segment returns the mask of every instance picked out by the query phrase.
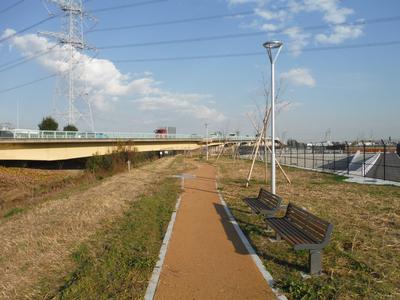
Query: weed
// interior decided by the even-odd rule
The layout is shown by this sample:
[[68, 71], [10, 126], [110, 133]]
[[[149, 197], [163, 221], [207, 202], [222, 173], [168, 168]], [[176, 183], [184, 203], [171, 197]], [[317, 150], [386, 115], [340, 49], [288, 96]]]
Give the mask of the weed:
[[24, 212], [25, 210], [24, 208], [16, 207], [15, 207], [11, 209], [6, 212], [3, 216], [5, 218], [9, 218], [20, 213]]
[[361, 185], [343, 182], [344, 177], [340, 176], [284, 167], [292, 182], [290, 186], [282, 175], [277, 172], [277, 193], [284, 199], [285, 205], [290, 201], [306, 208], [318, 216], [335, 224], [329, 245], [323, 250], [323, 271], [328, 275], [307, 279], [300, 278], [299, 271], [307, 271], [308, 252], [295, 251], [286, 243], [271, 243], [267, 238], [274, 235], [266, 231], [265, 223], [260, 216], [249, 214], [250, 210], [242, 200], [246, 197], [255, 197], [263, 184], [264, 172], [264, 163], [255, 163], [254, 175], [249, 187], [245, 189], [243, 184], [250, 166], [250, 162], [241, 160], [235, 162], [222, 158], [217, 162], [218, 170], [219, 186], [233, 214], [266, 266], [277, 282], [277, 286], [291, 299], [399, 299], [400, 261], [397, 254], [400, 249], [398, 230], [400, 226], [397, 216], [400, 208], [399, 195], [400, 191], [399, 187]]
[[51, 293], [45, 292], [47, 298], [70, 299], [139, 299], [143, 297], [149, 278], [157, 260], [163, 238], [180, 189], [177, 180], [169, 178], [159, 184], [155, 189], [154, 193], [148, 196], [143, 196], [132, 204], [123, 216], [106, 229], [98, 233], [88, 242], [82, 244], [73, 252], [72, 257], [76, 264], [76, 269], [68, 275], [57, 291]]

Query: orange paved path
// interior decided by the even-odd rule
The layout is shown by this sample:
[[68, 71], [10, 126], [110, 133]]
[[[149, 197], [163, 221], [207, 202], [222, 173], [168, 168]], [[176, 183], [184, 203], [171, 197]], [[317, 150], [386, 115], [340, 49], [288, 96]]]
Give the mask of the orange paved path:
[[181, 203], [173, 230], [156, 292], [154, 299], [277, 299], [274, 295], [246, 250], [234, 228], [229, 221], [223, 207], [220, 203], [215, 184], [215, 168], [209, 165], [201, 165], [194, 173], [197, 177], [193, 179], [185, 179], [185, 187]]

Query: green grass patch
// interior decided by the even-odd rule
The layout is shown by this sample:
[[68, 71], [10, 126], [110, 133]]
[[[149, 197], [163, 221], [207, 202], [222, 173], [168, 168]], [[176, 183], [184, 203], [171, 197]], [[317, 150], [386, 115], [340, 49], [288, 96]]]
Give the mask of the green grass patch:
[[289, 185], [278, 169], [277, 172], [277, 194], [281, 196], [286, 204], [290, 201], [306, 208], [316, 215], [333, 223], [334, 228], [330, 244], [323, 250], [323, 276], [305, 279], [300, 276], [300, 271], [307, 273], [308, 251], [295, 251], [286, 242], [272, 243], [267, 239], [275, 234], [266, 230], [266, 225], [262, 217], [251, 214], [249, 207], [241, 200], [246, 197], [256, 197], [261, 186], [269, 188], [264, 182], [264, 164], [255, 164], [254, 176], [248, 189], [244, 187], [250, 165], [248, 161], [233, 161], [225, 158], [218, 160], [219, 174], [219, 186], [235, 218], [276, 282], [276, 286], [290, 299], [400, 299], [400, 255], [400, 239], [398, 233], [400, 229], [400, 203], [399, 198], [400, 188], [387, 186], [365, 185], [343, 182], [344, 177], [340, 176], [292, 168], [284, 168], [293, 183]]
[[20, 213], [24, 212], [26, 210], [23, 208], [19, 207], [15, 207], [13, 208], [12, 208], [6, 212], [3, 216], [3, 218], [9, 218]]
[[88, 242], [81, 244], [72, 255], [77, 267], [66, 279], [56, 292], [48, 294], [43, 298], [70, 299], [138, 299], [143, 298], [151, 274], [157, 260], [162, 241], [179, 193], [180, 189], [177, 179], [168, 178], [157, 185], [153, 194], [141, 197], [136, 201], [132, 205], [122, 217], [97, 234]]

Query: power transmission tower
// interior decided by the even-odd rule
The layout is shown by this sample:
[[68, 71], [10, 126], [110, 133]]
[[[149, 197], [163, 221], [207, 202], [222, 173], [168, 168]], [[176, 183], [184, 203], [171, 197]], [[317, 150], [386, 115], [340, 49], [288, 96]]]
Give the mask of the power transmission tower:
[[57, 42], [59, 46], [59, 55], [61, 58], [61, 65], [65, 66], [57, 79], [54, 100], [54, 108], [56, 115], [60, 116], [66, 121], [68, 125], [76, 125], [82, 121], [94, 132], [94, 125], [93, 116], [89, 94], [85, 81], [85, 65], [88, 61], [87, 56], [83, 55], [84, 51], [92, 48], [87, 45], [84, 39], [83, 29], [85, 19], [90, 17], [85, 11], [81, 0], [46, 0], [50, 3], [56, 5], [62, 18], [62, 32], [41, 32], [38, 34], [54, 38]]

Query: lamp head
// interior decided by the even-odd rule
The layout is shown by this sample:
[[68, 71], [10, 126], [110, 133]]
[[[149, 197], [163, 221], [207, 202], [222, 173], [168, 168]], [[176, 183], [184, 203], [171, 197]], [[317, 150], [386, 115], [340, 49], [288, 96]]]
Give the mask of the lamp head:
[[267, 49], [272, 49], [281, 47], [284, 44], [280, 41], [276, 41], [278, 40], [274, 41], [268, 41], [263, 44], [263, 46]]

